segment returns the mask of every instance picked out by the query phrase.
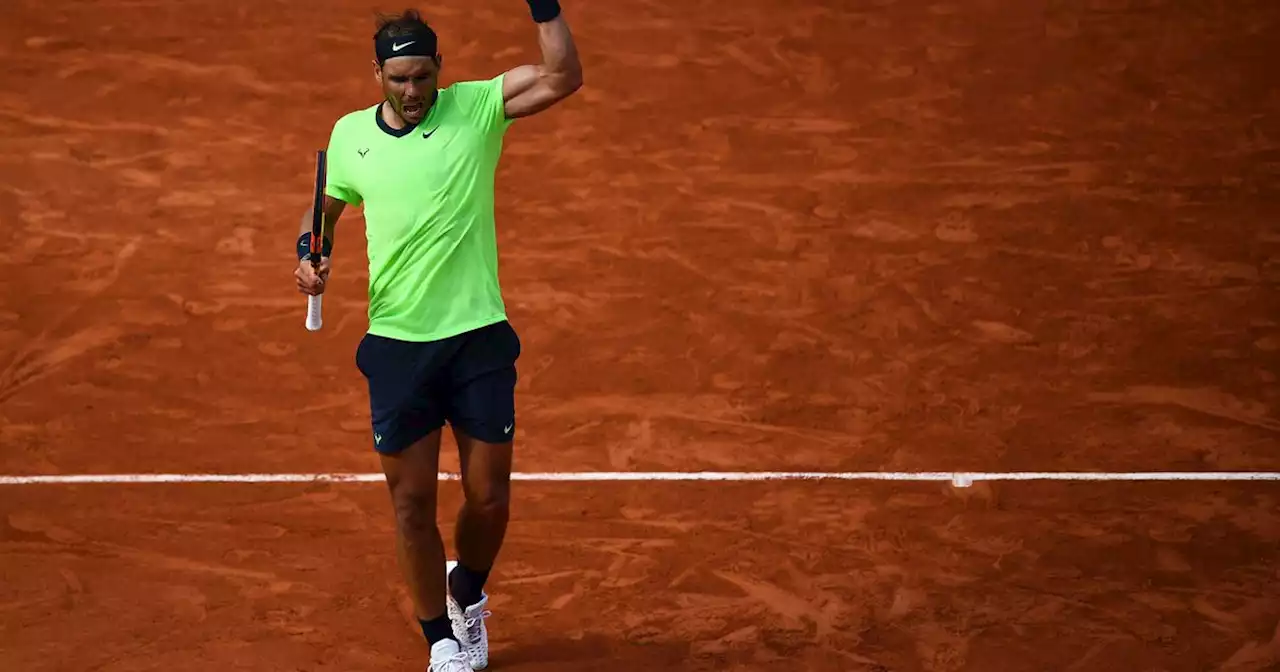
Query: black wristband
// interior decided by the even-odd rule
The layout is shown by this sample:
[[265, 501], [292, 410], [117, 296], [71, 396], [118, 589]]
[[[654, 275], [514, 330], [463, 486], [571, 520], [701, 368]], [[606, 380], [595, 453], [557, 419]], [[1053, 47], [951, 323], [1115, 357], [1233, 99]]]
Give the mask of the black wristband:
[[558, 17], [562, 11], [558, 0], [527, 0], [533, 20], [538, 23], [548, 22]]
[[[297, 252], [299, 260], [307, 258], [311, 252], [311, 247], [312, 233], [309, 230], [300, 236], [297, 242]], [[321, 251], [322, 257], [327, 257], [331, 256], [332, 248], [332, 241], [327, 238], [322, 239]]]

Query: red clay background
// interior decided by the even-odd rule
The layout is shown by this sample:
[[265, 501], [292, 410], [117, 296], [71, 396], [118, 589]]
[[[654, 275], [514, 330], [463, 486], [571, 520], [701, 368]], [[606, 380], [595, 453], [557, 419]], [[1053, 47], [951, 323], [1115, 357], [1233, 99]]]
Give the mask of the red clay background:
[[[922, 2], [564, 2], [586, 63], [587, 87], [560, 108], [511, 129], [498, 192], [503, 289], [523, 341], [518, 468], [525, 470], [1280, 470], [1280, 145], [1280, 91], [1266, 74], [1280, 17], [1274, 2]], [[363, 231], [357, 212], [341, 222], [323, 332], [303, 331], [304, 299], [294, 291], [292, 245], [310, 190], [313, 157], [338, 115], [376, 101], [369, 40], [376, 6], [360, 2], [257, 3], [8, 0], [0, 11], [0, 474], [373, 471], [367, 405], [352, 353], [365, 325]], [[1280, 521], [1274, 484], [1052, 485], [761, 484], [521, 484], [511, 542], [495, 579], [494, 669], [759, 669], [788, 660], [807, 670], [1265, 670], [1280, 666]], [[0, 668], [28, 670], [414, 670], [426, 664], [391, 557], [389, 508], [380, 485], [0, 487]], [[423, 6], [441, 32], [447, 80], [487, 77], [538, 56], [524, 3], [491, 1]]]

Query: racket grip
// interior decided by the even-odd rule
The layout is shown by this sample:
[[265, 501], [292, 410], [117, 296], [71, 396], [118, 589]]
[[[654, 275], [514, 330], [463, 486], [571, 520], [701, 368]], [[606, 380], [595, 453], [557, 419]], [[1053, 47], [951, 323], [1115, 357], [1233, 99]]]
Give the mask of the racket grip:
[[322, 295], [310, 295], [308, 298], [308, 307], [306, 319], [306, 329], [310, 331], [316, 331], [320, 329], [322, 325]]

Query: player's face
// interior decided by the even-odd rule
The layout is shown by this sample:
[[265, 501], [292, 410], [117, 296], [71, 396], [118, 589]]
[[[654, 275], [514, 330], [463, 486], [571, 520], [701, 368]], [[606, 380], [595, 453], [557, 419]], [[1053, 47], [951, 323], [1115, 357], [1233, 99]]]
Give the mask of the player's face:
[[436, 90], [440, 67], [439, 60], [424, 56], [405, 56], [388, 59], [376, 72], [385, 96], [399, 116], [409, 125], [416, 125], [425, 117]]

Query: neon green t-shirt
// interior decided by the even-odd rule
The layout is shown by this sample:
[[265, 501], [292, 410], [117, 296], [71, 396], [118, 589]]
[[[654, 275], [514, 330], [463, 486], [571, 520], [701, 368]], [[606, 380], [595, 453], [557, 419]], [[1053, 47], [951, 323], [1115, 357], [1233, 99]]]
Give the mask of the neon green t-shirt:
[[494, 213], [495, 176], [505, 133], [513, 121], [505, 117], [501, 76], [488, 80], [459, 82], [442, 89], [426, 117], [416, 127], [393, 130], [380, 119], [379, 104], [343, 116], [335, 123], [328, 146], [326, 194], [350, 204], [364, 206], [369, 270], [368, 332], [372, 334], [407, 341], [427, 341], [441, 339], [507, 319], [499, 282]]

